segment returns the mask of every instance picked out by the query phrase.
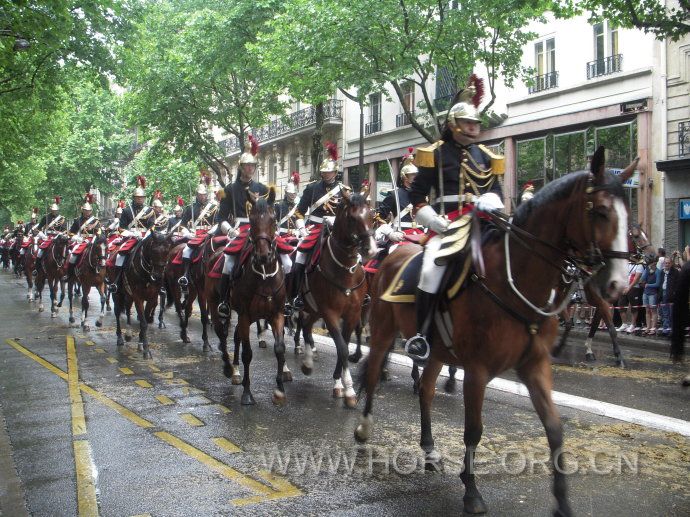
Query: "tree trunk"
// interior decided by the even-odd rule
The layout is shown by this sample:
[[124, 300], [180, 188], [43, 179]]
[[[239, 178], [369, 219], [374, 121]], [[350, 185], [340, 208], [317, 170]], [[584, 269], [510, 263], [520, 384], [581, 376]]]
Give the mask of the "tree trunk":
[[318, 180], [320, 177], [319, 170], [322, 154], [322, 142], [324, 119], [324, 106], [322, 101], [314, 106], [315, 112], [315, 128], [312, 137], [312, 149], [311, 153], [312, 169], [312, 173], [311, 180]]

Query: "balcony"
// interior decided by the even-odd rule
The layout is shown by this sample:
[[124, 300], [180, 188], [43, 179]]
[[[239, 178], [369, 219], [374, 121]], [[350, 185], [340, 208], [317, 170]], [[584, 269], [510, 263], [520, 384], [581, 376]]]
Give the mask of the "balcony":
[[686, 121], [678, 123], [678, 134], [679, 156], [683, 157], [690, 154], [690, 121]]
[[379, 132], [382, 130], [382, 122], [380, 118], [379, 120], [373, 121], [369, 123], [365, 124], [365, 135], [369, 135], [374, 133]]
[[[404, 112], [397, 115], [396, 116], [396, 127], [401, 127], [406, 126], [411, 124], [410, 120], [410, 116], [406, 113], [405, 114]], [[414, 111], [412, 111], [412, 114], [414, 114]]]
[[617, 54], [601, 59], [593, 61], [587, 63], [587, 79], [590, 79], [615, 73], [622, 71], [622, 54]]
[[[313, 106], [291, 113], [286, 121], [279, 119], [271, 121], [268, 125], [258, 128], [252, 132], [259, 141], [261, 143], [275, 139], [315, 124], [316, 124], [316, 110], [314, 106]], [[332, 99], [324, 103], [323, 107], [324, 111], [324, 122], [331, 120], [342, 121], [342, 100]], [[232, 136], [219, 142], [220, 147], [229, 155], [241, 150], [239, 141], [235, 136]]]
[[531, 94], [558, 87], [558, 72], [554, 71], [546, 74], [537, 76], [533, 78], [534, 85], [528, 87], [529, 94]]

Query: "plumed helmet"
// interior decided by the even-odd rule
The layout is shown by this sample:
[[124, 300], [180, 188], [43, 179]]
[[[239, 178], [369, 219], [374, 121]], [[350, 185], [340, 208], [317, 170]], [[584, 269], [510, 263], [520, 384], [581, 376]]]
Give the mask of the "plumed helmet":
[[212, 177], [210, 171], [205, 169], [200, 170], [200, 180], [195, 194], [208, 194], [209, 187], [212, 181]]
[[408, 153], [403, 157], [401, 170], [400, 171], [400, 176], [405, 177], [412, 174], [417, 174], [419, 171], [414, 162], [414, 148], [408, 146]]
[[163, 206], [163, 204], [160, 199], [154, 199], [152, 206], [158, 208], [162, 208]]
[[241, 164], [257, 164], [258, 162], [257, 157], [259, 149], [259, 143], [257, 139], [252, 134], [248, 134], [248, 138], [250, 146], [248, 151], [245, 145], [245, 150], [240, 157], [239, 162]]
[[484, 92], [483, 80], [473, 73], [469, 80], [466, 88], [458, 92], [453, 100], [453, 103], [447, 114], [447, 123], [452, 127], [456, 126], [456, 121], [461, 120], [470, 120], [480, 122], [478, 108], [481, 103]]
[[55, 196], [54, 201], [54, 203], [50, 205], [50, 210], [54, 211], [58, 211], [59, 209], [59, 205], [61, 202], [61, 197], [59, 196]]
[[31, 216], [31, 220], [35, 220], [38, 218], [38, 214], [39, 210], [38, 207], [34, 207], [32, 210]]
[[81, 207], [82, 210], [92, 210], [93, 196], [92, 194], [88, 193], [86, 193], [84, 198], [84, 202]]
[[121, 200], [118, 201], [118, 205], [115, 211], [116, 215], [121, 215], [125, 206], [125, 201], [121, 199]]
[[338, 172], [338, 149], [337, 144], [333, 142], [327, 141], [325, 145], [328, 154], [328, 158], [324, 159], [319, 169], [320, 172]]
[[173, 209], [176, 214], [181, 212], [183, 211], [184, 201], [182, 197], [178, 195], [176, 203]]
[[523, 187], [523, 192], [521, 196], [521, 202], [525, 202], [528, 201], [534, 197], [534, 193], [535, 189], [534, 185], [531, 181], [527, 181]]
[[163, 205], [162, 201], [163, 197], [162, 192], [158, 189], [156, 189], [153, 195], [153, 199], [152, 206], [158, 208], [163, 208]]
[[144, 176], [138, 175], [136, 179], [138, 187], [134, 190], [133, 195], [133, 197], [145, 197], [146, 195], [145, 191], [146, 185], [146, 180]]
[[293, 171], [291, 175], [291, 179], [286, 186], [285, 191], [286, 194], [296, 194], [298, 190], [299, 186], [300, 178], [299, 172]]

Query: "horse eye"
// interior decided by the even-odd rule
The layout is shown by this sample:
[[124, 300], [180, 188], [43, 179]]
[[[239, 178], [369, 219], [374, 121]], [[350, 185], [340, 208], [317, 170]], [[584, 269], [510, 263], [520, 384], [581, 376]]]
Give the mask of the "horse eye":
[[594, 215], [603, 219], [608, 220], [610, 217], [610, 209], [607, 207], [603, 206], [599, 206], [594, 208]]

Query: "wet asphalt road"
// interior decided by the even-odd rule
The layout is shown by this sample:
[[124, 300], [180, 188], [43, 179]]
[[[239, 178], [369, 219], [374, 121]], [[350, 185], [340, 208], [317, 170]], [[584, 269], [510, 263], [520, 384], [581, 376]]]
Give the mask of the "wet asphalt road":
[[[68, 325], [65, 307], [55, 320], [26, 301], [24, 283], [0, 272], [0, 506], [3, 515], [92, 515], [116, 516], [283, 515], [415, 515], [462, 513], [463, 488], [457, 474], [462, 453], [462, 396], [438, 392], [432, 416], [436, 446], [444, 456], [446, 473], [425, 474], [418, 465], [419, 415], [417, 399], [412, 394], [408, 367], [392, 366], [392, 379], [382, 387], [375, 402], [375, 425], [369, 446], [355, 449], [352, 435], [360, 410], [349, 410], [331, 396], [334, 349], [319, 344], [314, 375], [305, 377], [288, 338], [288, 363], [295, 380], [287, 385], [287, 405], [278, 408], [271, 403], [276, 364], [272, 349], [253, 348], [252, 390], [258, 404], [249, 408], [240, 406], [241, 386], [233, 386], [223, 375], [219, 352], [202, 353], [198, 320], [191, 325], [192, 345], [181, 344], [174, 313], [167, 313], [168, 329], [151, 328], [153, 360], [142, 361], [133, 341], [120, 351], [115, 347], [113, 315], [107, 314], [104, 327], [86, 332]], [[564, 422], [571, 503], [577, 515], [690, 515], [690, 439], [674, 434], [561, 407]], [[484, 435], [477, 454], [479, 487], [492, 515], [549, 515], [555, 504], [550, 493], [551, 477], [543, 464], [547, 451], [543, 429], [528, 399], [489, 389], [484, 407]], [[632, 342], [623, 346], [631, 367], [622, 373], [612, 366], [608, 344], [595, 344], [599, 361], [594, 366], [584, 364], [582, 350], [574, 346], [567, 348], [564, 365], [555, 365], [555, 390], [688, 420], [689, 391], [678, 387], [684, 369], [667, 364], [665, 351]]]

